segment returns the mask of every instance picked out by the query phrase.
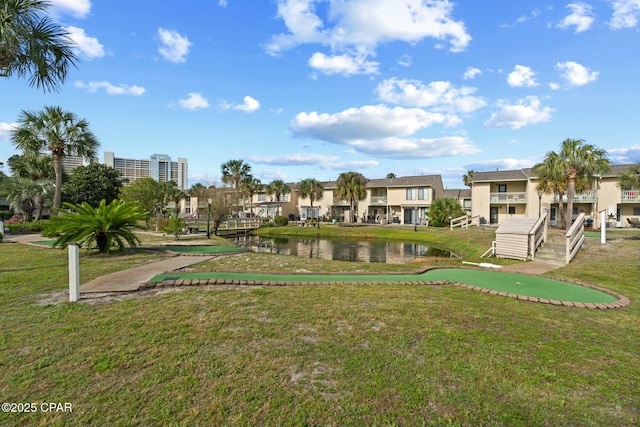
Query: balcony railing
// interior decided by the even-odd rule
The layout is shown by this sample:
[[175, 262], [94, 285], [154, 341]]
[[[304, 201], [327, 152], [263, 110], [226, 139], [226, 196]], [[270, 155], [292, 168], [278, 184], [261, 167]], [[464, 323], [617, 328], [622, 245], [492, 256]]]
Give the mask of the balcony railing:
[[622, 193], [621, 202], [624, 203], [640, 203], [640, 190], [623, 190]]
[[371, 205], [386, 205], [387, 203], [387, 197], [385, 196], [372, 196], [371, 199]]
[[350, 206], [350, 202], [346, 200], [342, 199], [333, 198], [333, 206]]
[[525, 204], [527, 201], [525, 192], [499, 192], [497, 193], [490, 193], [490, 203], [497, 204]]
[[[573, 200], [574, 203], [595, 203], [598, 198], [598, 190], [589, 190], [582, 193], [574, 195]], [[559, 202], [559, 198], [557, 194], [553, 198], [554, 203]], [[568, 199], [566, 195], [563, 195], [563, 203], [567, 203]]]

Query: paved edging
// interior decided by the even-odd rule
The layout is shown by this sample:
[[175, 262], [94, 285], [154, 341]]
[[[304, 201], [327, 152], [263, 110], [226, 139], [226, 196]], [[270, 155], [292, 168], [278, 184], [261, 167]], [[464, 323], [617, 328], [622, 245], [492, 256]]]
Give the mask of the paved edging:
[[269, 281], [234, 279], [223, 279], [213, 278], [211, 279], [183, 279], [154, 282], [149, 281], [140, 283], [138, 290], [148, 290], [156, 288], [199, 286], [233, 285], [238, 286], [315, 286], [348, 285], [352, 286], [363, 285], [429, 285], [433, 286], [442, 285], [449, 285], [482, 292], [491, 295], [495, 295], [530, 302], [547, 304], [557, 306], [593, 309], [613, 309], [622, 308], [630, 304], [630, 299], [610, 291], [592, 286], [588, 287], [607, 293], [619, 299], [612, 303], [584, 303], [568, 301], [561, 301], [521, 295], [488, 289], [462, 283], [442, 280], [434, 281], [359, 281], [354, 282], [350, 281], [345, 282], [339, 281]]

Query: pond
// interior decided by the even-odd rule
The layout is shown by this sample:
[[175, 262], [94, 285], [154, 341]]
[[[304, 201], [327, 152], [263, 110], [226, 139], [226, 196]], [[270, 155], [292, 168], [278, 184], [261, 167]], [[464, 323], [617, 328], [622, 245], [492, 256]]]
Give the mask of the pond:
[[430, 257], [448, 258], [455, 256], [449, 252], [420, 243], [379, 240], [313, 239], [284, 238], [280, 237], [275, 238], [256, 236], [238, 237], [236, 242], [254, 252], [261, 252], [331, 260], [374, 263], [403, 264], [417, 258]]

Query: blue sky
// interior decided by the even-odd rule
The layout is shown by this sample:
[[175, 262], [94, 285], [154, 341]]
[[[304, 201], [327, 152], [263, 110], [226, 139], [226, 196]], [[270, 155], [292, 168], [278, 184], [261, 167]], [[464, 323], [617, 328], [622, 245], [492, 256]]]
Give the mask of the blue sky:
[[36, 111], [47, 105], [57, 105], [86, 119], [101, 143], [100, 162], [104, 151], [114, 151], [117, 157], [147, 158], [155, 152], [189, 159], [189, 184], [219, 182], [222, 162], [241, 158], [251, 165], [253, 174], [265, 183], [277, 178], [292, 182], [311, 177], [331, 181], [344, 171], [355, 170], [370, 178], [380, 178], [391, 172], [399, 175], [442, 174], [446, 188], [463, 188], [461, 177], [468, 169], [487, 170], [531, 167], [567, 138], [579, 138], [606, 150], [614, 163], [640, 163], [640, 0], [591, 0], [586, 2], [510, 0], [475, 1], [397, 0], [199, 0], [186, 2], [162, 0], [53, 0], [52, 16], [72, 34], [81, 61], [58, 93], [44, 93], [16, 78], [0, 80], [0, 162], [15, 153], [8, 134], [22, 110]]

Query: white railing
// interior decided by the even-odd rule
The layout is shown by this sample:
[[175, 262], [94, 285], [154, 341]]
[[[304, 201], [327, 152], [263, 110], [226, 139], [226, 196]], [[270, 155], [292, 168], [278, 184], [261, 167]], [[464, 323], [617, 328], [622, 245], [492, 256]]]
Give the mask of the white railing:
[[[598, 197], [598, 190], [589, 190], [578, 194], [574, 194], [573, 201], [580, 203], [592, 203], [597, 201]], [[566, 194], [563, 194], [562, 199], [563, 203], [567, 203], [568, 199]], [[556, 193], [553, 198], [553, 202], [559, 202], [559, 197]]]
[[453, 228], [458, 227], [463, 228], [467, 228], [471, 225], [479, 225], [479, 215], [474, 216], [472, 217], [467, 214], [465, 215], [455, 218], [450, 221], [450, 230], [453, 230]]
[[535, 257], [535, 254], [538, 248], [547, 240], [547, 236], [548, 224], [547, 225], [548, 214], [544, 213], [533, 226], [530, 234], [531, 238], [529, 239], [530, 245], [529, 251], [532, 261]]
[[621, 199], [622, 203], [640, 203], [640, 190], [623, 190], [622, 193]]
[[521, 203], [527, 203], [526, 196], [526, 192], [499, 192], [497, 193], [490, 193], [490, 203], [514, 203], [512, 204]]
[[584, 242], [584, 219], [585, 215], [584, 213], [580, 213], [577, 218], [572, 225], [565, 235], [566, 244], [565, 259], [565, 263], [569, 264], [573, 259], [581, 248]]

